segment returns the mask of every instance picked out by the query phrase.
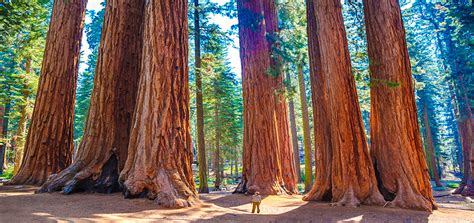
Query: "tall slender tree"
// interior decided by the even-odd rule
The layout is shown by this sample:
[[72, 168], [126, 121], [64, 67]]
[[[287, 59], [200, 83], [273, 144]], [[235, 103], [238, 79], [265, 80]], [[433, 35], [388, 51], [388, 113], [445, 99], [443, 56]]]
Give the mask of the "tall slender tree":
[[429, 211], [437, 208], [432, 194], [427, 165], [423, 151], [419, 125], [418, 124], [411, 69], [400, 8], [398, 0], [387, 0], [375, 1], [363, 0], [367, 34], [369, 61], [370, 59], [371, 91], [371, 151], [377, 169], [380, 182], [380, 189], [386, 199], [391, 201], [389, 205], [404, 208], [417, 209]]
[[275, 35], [276, 23], [274, 1], [264, 0], [251, 1], [247, 0], [237, 0], [240, 43], [240, 53], [242, 64], [242, 69], [244, 108], [244, 147], [242, 180], [235, 192], [246, 192], [253, 193], [257, 191], [264, 194], [296, 193], [296, 179], [294, 169], [293, 152], [291, 148], [290, 137], [287, 120], [286, 102], [281, 100], [276, 87], [283, 77], [279, 77], [280, 72], [274, 72], [275, 64], [271, 57], [272, 53], [270, 49], [274, 47], [271, 42]]
[[311, 188], [313, 183], [312, 164], [312, 156], [311, 139], [309, 121], [310, 123], [309, 117], [308, 106], [306, 96], [306, 88], [304, 78], [303, 65], [303, 61], [301, 58], [297, 65], [298, 80], [298, 84], [300, 95], [299, 93], [301, 107], [303, 130], [304, 155], [305, 165], [305, 192], [309, 192]]
[[198, 155], [199, 177], [199, 193], [207, 193], [209, 192], [207, 180], [207, 170], [206, 151], [205, 146], [204, 123], [203, 100], [203, 92], [201, 72], [201, 38], [200, 15], [200, 9], [199, 0], [194, 0], [194, 35], [195, 47], [194, 51], [195, 55], [195, 63], [196, 105], [197, 139]]
[[316, 177], [314, 186], [309, 193], [305, 195], [304, 200], [330, 200], [337, 205], [348, 206], [357, 206], [361, 204], [371, 204], [380, 205], [385, 202], [378, 189], [375, 174], [369, 154], [367, 141], [364, 130], [356, 89], [355, 82], [351, 69], [351, 65], [341, 8], [341, 2], [337, 0], [307, 0], [307, 9], [309, 49], [313, 103], [316, 155]]
[[151, 0], [146, 2], [145, 7], [144, 36], [141, 69], [141, 74], [135, 111], [131, 132], [128, 156], [125, 166], [120, 176], [120, 180], [125, 188], [125, 197], [129, 198], [142, 195], [154, 200], [159, 204], [166, 207], [180, 208], [194, 205], [198, 200], [191, 166], [193, 158], [191, 143], [189, 116], [188, 61], [188, 47], [187, 0]]
[[67, 194], [76, 191], [96, 191], [106, 193], [119, 191], [118, 176], [126, 161], [132, 120], [138, 86], [140, 61], [142, 48], [142, 31], [144, 0], [107, 0], [104, 22], [93, 90], [84, 134], [75, 159], [71, 165], [61, 173], [51, 176], [39, 191], [46, 192], [61, 190]]
[[46, 181], [49, 175], [60, 171], [68, 166], [72, 160], [73, 144], [73, 126], [75, 95], [82, 32], [87, 0], [71, 0], [69, 1], [55, 1], [49, 29], [46, 42], [46, 46], [37, 96], [25, 147], [25, 155], [18, 174], [11, 180], [11, 184], [30, 184], [39, 185]]

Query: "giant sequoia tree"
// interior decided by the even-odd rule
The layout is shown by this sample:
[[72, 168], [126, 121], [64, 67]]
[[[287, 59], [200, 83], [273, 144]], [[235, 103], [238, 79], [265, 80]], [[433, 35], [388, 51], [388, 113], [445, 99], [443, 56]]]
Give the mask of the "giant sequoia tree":
[[193, 157], [191, 143], [189, 116], [188, 60], [187, 0], [146, 0], [145, 9], [143, 47], [139, 86], [128, 151], [128, 157], [119, 179], [124, 184], [126, 197], [146, 196], [150, 199], [154, 199], [157, 203], [166, 207], [185, 207], [192, 206], [198, 199], [193, 178], [191, 165]]
[[380, 189], [386, 199], [391, 201], [390, 205], [399, 207], [425, 210], [430, 211], [436, 207], [432, 194], [427, 165], [423, 152], [420, 130], [418, 124], [410, 62], [408, 54], [403, 24], [398, 0], [388, 0], [374, 1], [364, 0], [364, 9], [367, 33], [371, 81], [371, 152], [374, 158], [380, 182]]
[[239, 25], [240, 47], [240, 54], [242, 62], [243, 95], [244, 99], [244, 141], [243, 172], [242, 181], [235, 192], [246, 192], [253, 193], [257, 191], [264, 194], [296, 193], [296, 175], [294, 168], [293, 155], [287, 118], [287, 105], [278, 93], [283, 88], [281, 84], [283, 78], [278, 69], [278, 59], [272, 56], [273, 52], [277, 27], [276, 9], [275, 2], [270, 0], [237, 0]]
[[54, 1], [53, 11], [49, 28], [37, 96], [25, 148], [25, 154], [18, 174], [12, 179], [11, 184], [32, 184], [39, 185], [46, 181], [50, 174], [59, 172], [70, 164], [72, 158], [73, 144], [73, 123], [75, 96], [80, 48], [80, 46], [87, 0], [79, 0], [61, 1]]
[[42, 186], [41, 191], [51, 191], [63, 189], [66, 194], [79, 190], [86, 190], [111, 193], [119, 190], [118, 176], [126, 161], [130, 131], [138, 85], [139, 69], [142, 47], [142, 34], [141, 27], [143, 20], [143, 14], [144, 0], [107, 0], [105, 16], [93, 90], [83, 138], [74, 161], [69, 167], [60, 173], [49, 178], [47, 182]]
[[378, 189], [375, 174], [369, 154], [368, 147], [357, 97], [355, 82], [351, 69], [351, 65], [341, 8], [340, 0], [308, 0], [307, 5], [308, 33], [311, 74], [311, 81], [313, 98], [315, 138], [316, 152], [316, 178], [312, 190], [302, 199], [307, 200], [330, 200], [338, 205], [347, 206], [357, 206], [361, 204], [383, 204], [384, 200]]

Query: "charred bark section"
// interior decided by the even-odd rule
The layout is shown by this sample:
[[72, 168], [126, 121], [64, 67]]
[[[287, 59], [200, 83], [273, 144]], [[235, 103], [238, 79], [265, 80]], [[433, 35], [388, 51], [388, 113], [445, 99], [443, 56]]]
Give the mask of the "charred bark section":
[[57, 173], [65, 168], [71, 163], [73, 148], [73, 123], [76, 85], [77, 81], [81, 39], [87, 0], [70, 0], [68, 1], [54, 1], [53, 11], [46, 41], [46, 45], [35, 105], [25, 147], [25, 154], [20, 168], [17, 175], [11, 180], [10, 184], [23, 184], [40, 185], [45, 182], [50, 174]]
[[423, 151], [423, 147], [418, 123], [411, 70], [404, 29], [398, 0], [387, 0], [375, 1], [363, 0], [368, 42], [368, 50], [370, 66], [371, 84], [371, 152], [376, 162], [376, 167], [380, 175], [381, 191], [387, 191], [386, 199], [389, 200], [394, 197], [389, 206], [430, 211], [437, 208], [432, 193], [427, 165]]
[[356, 91], [355, 81], [352, 72], [348, 47], [342, 16], [341, 4], [339, 0], [307, 0], [309, 49], [312, 93], [313, 100], [315, 140], [316, 150], [316, 173], [315, 182], [310, 192], [304, 196], [303, 200], [331, 201], [335, 205], [348, 206], [352, 207], [364, 204], [382, 205], [384, 201], [378, 189], [375, 174], [369, 152]]
[[131, 124], [138, 87], [139, 71], [142, 46], [142, 31], [144, 0], [108, 0], [107, 3], [94, 84], [84, 135], [73, 164], [60, 173], [50, 176], [47, 182], [40, 188], [39, 192], [50, 192], [63, 189], [64, 194], [82, 191], [91, 191], [105, 193], [119, 192], [120, 188], [117, 178], [126, 161], [129, 141]]
[[144, 196], [165, 207], [178, 208], [193, 206], [198, 202], [198, 197], [195, 187], [191, 165], [193, 158], [191, 143], [189, 116], [188, 58], [188, 41], [187, 0], [148, 0], [145, 5], [144, 36], [139, 88], [128, 150], [128, 157], [123, 170], [120, 175], [120, 180], [123, 184], [126, 197]]

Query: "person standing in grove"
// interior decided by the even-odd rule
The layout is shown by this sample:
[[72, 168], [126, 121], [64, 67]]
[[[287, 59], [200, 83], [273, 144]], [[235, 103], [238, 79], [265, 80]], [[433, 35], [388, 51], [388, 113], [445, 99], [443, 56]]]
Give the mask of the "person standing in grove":
[[252, 197], [252, 213], [255, 213], [255, 210], [257, 210], [257, 213], [260, 213], [260, 206], [262, 198], [261, 197], [259, 193], [260, 192], [255, 192], [255, 193]]

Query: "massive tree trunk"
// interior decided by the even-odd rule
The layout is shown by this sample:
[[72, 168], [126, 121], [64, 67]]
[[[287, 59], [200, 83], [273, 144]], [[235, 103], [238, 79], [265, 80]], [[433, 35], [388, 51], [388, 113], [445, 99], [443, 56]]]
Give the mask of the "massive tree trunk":
[[25, 146], [25, 154], [18, 174], [12, 179], [11, 184], [25, 184], [40, 185], [45, 182], [48, 176], [64, 169], [71, 163], [73, 148], [73, 129], [74, 109], [81, 40], [87, 1], [83, 0], [76, 0], [62, 1], [58, 0], [54, 2], [52, 17], [46, 41], [46, 46], [36, 100]]
[[58, 174], [52, 175], [39, 191], [44, 192], [49, 192], [63, 189], [65, 195], [76, 191], [93, 191], [105, 193], [120, 191], [118, 176], [126, 160], [130, 134], [131, 122], [133, 114], [138, 86], [139, 69], [142, 47], [142, 31], [144, 0], [107, 0], [106, 10], [92, 95], [83, 138], [72, 165]]
[[427, 107], [426, 102], [424, 102], [423, 109], [423, 121], [425, 126], [426, 142], [425, 142], [427, 147], [426, 150], [427, 156], [429, 160], [432, 170], [433, 177], [435, 181], [436, 186], [438, 187], [442, 187], [442, 185], [440, 181], [440, 177], [438, 172], [438, 168], [437, 161], [435, 155], [435, 151], [431, 129]]
[[[297, 134], [296, 121], [295, 108], [294, 104], [293, 99], [290, 99], [288, 103], [289, 112], [290, 126], [291, 130], [292, 142], [294, 158], [295, 165], [296, 177], [298, 178], [298, 182], [301, 182], [301, 176], [300, 159], [300, 155], [298, 141]], [[290, 73], [287, 73], [286, 78], [287, 78], [287, 82], [291, 82], [291, 78], [289, 74]], [[290, 90], [290, 86], [289, 85], [288, 90]]]
[[264, 9], [269, 10], [271, 0], [237, 0], [239, 23], [240, 50], [243, 74], [244, 122], [244, 147], [242, 180], [235, 192], [252, 193], [258, 191], [262, 194], [296, 193], [296, 179], [294, 169], [293, 152], [291, 147], [290, 136], [288, 127], [286, 101], [282, 99], [278, 92], [284, 86], [277, 86], [281, 81], [283, 77], [274, 77], [281, 73], [274, 72], [271, 56], [271, 43], [267, 40], [273, 38], [266, 30], [276, 30], [275, 23], [271, 21], [274, 11], [264, 16]]
[[309, 121], [309, 115], [306, 96], [306, 90], [303, 72], [303, 63], [304, 62], [300, 61], [297, 68], [298, 72], [298, 79], [299, 85], [298, 83], [300, 94], [300, 100], [302, 115], [303, 130], [304, 148], [305, 172], [305, 192], [309, 192], [311, 188], [313, 183], [312, 176], [312, 154], [311, 141]]
[[198, 197], [193, 179], [192, 166], [193, 157], [191, 143], [189, 116], [188, 60], [187, 0], [148, 0], [145, 5], [144, 40], [139, 87], [126, 164], [120, 176], [120, 181], [124, 184], [126, 197], [146, 196], [163, 206], [177, 208], [192, 206], [198, 201]]
[[357, 95], [354, 77], [352, 73], [347, 41], [344, 27], [340, 0], [307, 0], [308, 31], [311, 79], [313, 102], [316, 155], [316, 174], [315, 183], [309, 193], [305, 195], [304, 200], [332, 201], [336, 205], [349, 206], [353, 207], [362, 204], [382, 205], [384, 201], [378, 189], [375, 174], [370, 157]]
[[436, 208], [431, 189], [427, 164], [424, 156], [417, 115], [411, 69], [399, 4], [397, 0], [390, 0], [372, 1], [364, 0], [364, 9], [368, 42], [368, 51], [370, 60], [371, 88], [371, 151], [374, 158], [380, 182], [379, 187], [386, 200], [391, 200], [390, 205], [398, 207], [431, 211]]
[[207, 171], [206, 151], [205, 146], [204, 123], [203, 98], [202, 78], [201, 67], [201, 43], [200, 39], [201, 35], [200, 25], [200, 21], [199, 0], [194, 0], [194, 18], [195, 34], [194, 38], [195, 42], [195, 61], [196, 103], [197, 143], [198, 155], [199, 177], [199, 193], [209, 193], [208, 185], [207, 180]]
[[276, 98], [275, 102], [276, 116], [278, 129], [277, 136], [280, 153], [281, 172], [286, 190], [290, 193], [298, 193], [297, 182], [297, 177], [295, 169], [294, 154], [291, 139], [291, 135], [288, 118], [288, 105], [285, 97], [282, 93], [285, 89], [282, 59], [279, 52], [280, 45], [278, 39], [278, 34], [279, 30], [278, 25], [278, 10], [275, 0], [262, 0], [263, 9], [266, 31], [267, 46], [270, 53], [270, 68], [268, 72], [275, 74], [273, 90], [274, 88]]

